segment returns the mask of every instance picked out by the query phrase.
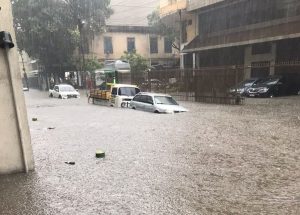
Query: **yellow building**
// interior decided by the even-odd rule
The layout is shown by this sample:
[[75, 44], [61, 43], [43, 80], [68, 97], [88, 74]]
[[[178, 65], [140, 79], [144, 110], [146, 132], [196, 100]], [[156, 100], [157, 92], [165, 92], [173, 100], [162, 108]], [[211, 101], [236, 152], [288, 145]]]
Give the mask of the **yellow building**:
[[107, 26], [106, 32], [97, 35], [91, 43], [90, 46], [91, 47], [89, 52], [92, 57], [97, 59], [101, 61], [114, 60], [120, 59], [124, 52], [130, 52], [134, 50], [148, 60], [150, 65], [163, 65], [173, 67], [178, 63], [179, 55], [179, 51], [172, 47], [172, 41], [169, 41], [168, 39], [153, 32], [151, 32], [151, 28], [146, 26]]

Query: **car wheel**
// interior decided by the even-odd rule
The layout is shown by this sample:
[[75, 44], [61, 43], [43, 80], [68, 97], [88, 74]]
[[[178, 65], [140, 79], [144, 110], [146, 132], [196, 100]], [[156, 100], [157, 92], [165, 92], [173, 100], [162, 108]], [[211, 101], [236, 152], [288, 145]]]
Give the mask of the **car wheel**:
[[62, 99], [62, 96], [60, 94], [58, 98], [61, 99]]
[[157, 110], [156, 110], [153, 112], [158, 114], [161, 113]]
[[53, 94], [51, 92], [49, 96], [51, 98], [53, 98]]
[[269, 98], [273, 98], [274, 96], [274, 94], [272, 92], [269, 96]]
[[137, 109], [133, 106], [132, 109], [135, 110]]

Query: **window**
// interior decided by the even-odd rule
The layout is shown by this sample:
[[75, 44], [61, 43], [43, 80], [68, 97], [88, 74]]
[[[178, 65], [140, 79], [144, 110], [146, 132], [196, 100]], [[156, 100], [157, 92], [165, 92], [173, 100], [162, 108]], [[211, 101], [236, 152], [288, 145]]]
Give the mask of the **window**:
[[146, 96], [145, 100], [146, 98], [146, 101], [145, 102], [149, 104], [153, 104], [153, 100], [151, 96]]
[[141, 101], [141, 97], [142, 96], [138, 95], [134, 97], [133, 100], [133, 101], [137, 101], [140, 102]]
[[135, 51], [135, 38], [127, 38], [127, 51], [129, 52], [133, 52], [134, 49]]
[[165, 53], [172, 53], [172, 41], [170, 39], [166, 38], [164, 38], [164, 49]]
[[104, 37], [104, 53], [107, 54], [112, 54], [113, 52], [112, 38], [110, 37]]
[[147, 96], [145, 95], [141, 95], [141, 98], [140, 96], [139, 102], [146, 103], [147, 103]]
[[113, 88], [111, 94], [113, 95], [117, 95], [117, 88]]
[[166, 96], [155, 96], [154, 99], [156, 104], [172, 105], [178, 105], [178, 104], [172, 97]]
[[118, 95], [130, 96], [134, 96], [138, 93], [140, 92], [138, 88], [128, 87], [120, 87], [119, 90]]
[[157, 37], [154, 37], [150, 38], [150, 52], [151, 54], [156, 53], [158, 53], [158, 38]]

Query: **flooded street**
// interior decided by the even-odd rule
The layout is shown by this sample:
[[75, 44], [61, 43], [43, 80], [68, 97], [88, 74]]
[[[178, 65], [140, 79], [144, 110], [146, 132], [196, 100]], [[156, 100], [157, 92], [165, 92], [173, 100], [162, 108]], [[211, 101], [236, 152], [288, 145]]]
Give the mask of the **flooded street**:
[[[21, 174], [5, 176], [0, 176], [0, 214], [6, 215], [21, 214], [78, 214], [82, 215], [111, 214], [184, 214], [300, 214], [300, 169], [299, 165], [300, 123], [300, 97], [265, 99], [247, 99], [245, 106], [232, 106], [179, 102], [190, 112], [181, 114], [156, 114], [128, 109], [118, 109], [89, 104], [84, 94], [81, 99], [66, 100], [50, 99], [46, 93], [33, 90], [25, 93], [35, 161], [35, 171], [27, 175]], [[97, 159], [94, 154], [98, 148], [103, 150], [107, 153], [105, 159]], [[74, 161], [75, 165], [64, 164], [68, 161]], [[32, 121], [33, 116], [37, 118], [36, 122]]]

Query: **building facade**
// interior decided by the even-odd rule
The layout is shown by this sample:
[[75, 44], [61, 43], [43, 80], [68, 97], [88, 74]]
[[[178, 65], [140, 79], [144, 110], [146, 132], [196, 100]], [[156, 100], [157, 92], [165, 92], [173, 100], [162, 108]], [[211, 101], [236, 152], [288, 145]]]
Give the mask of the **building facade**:
[[134, 50], [149, 61], [149, 65], [161, 65], [169, 67], [174, 67], [178, 64], [179, 60], [179, 51], [172, 47], [172, 41], [170, 41], [166, 38], [152, 31], [150, 27], [142, 26], [107, 26], [107, 32], [96, 35], [94, 39], [91, 41], [89, 54], [91, 58], [95, 58], [102, 62], [106, 61], [117, 60], [121, 58], [124, 54], [124, 52], [131, 52]]
[[[240, 65], [244, 67], [244, 78], [257, 77], [264, 77], [285, 72], [296, 73], [300, 68], [296, 66], [282, 67], [280, 62], [298, 62], [300, 58], [300, 1], [296, 0], [191, 0], [187, 0], [184, 8], [179, 8], [184, 14], [194, 17], [196, 30], [193, 31], [183, 26], [187, 16], [182, 16], [179, 25], [182, 29], [180, 38], [184, 38], [184, 34], [191, 35], [185, 44], [182, 39], [182, 56], [181, 63], [186, 68], [190, 68], [213, 67], [231, 65]], [[169, 12], [165, 17], [162, 13], [163, 19], [167, 20], [173, 14]], [[169, 1], [169, 7], [182, 1]]]

